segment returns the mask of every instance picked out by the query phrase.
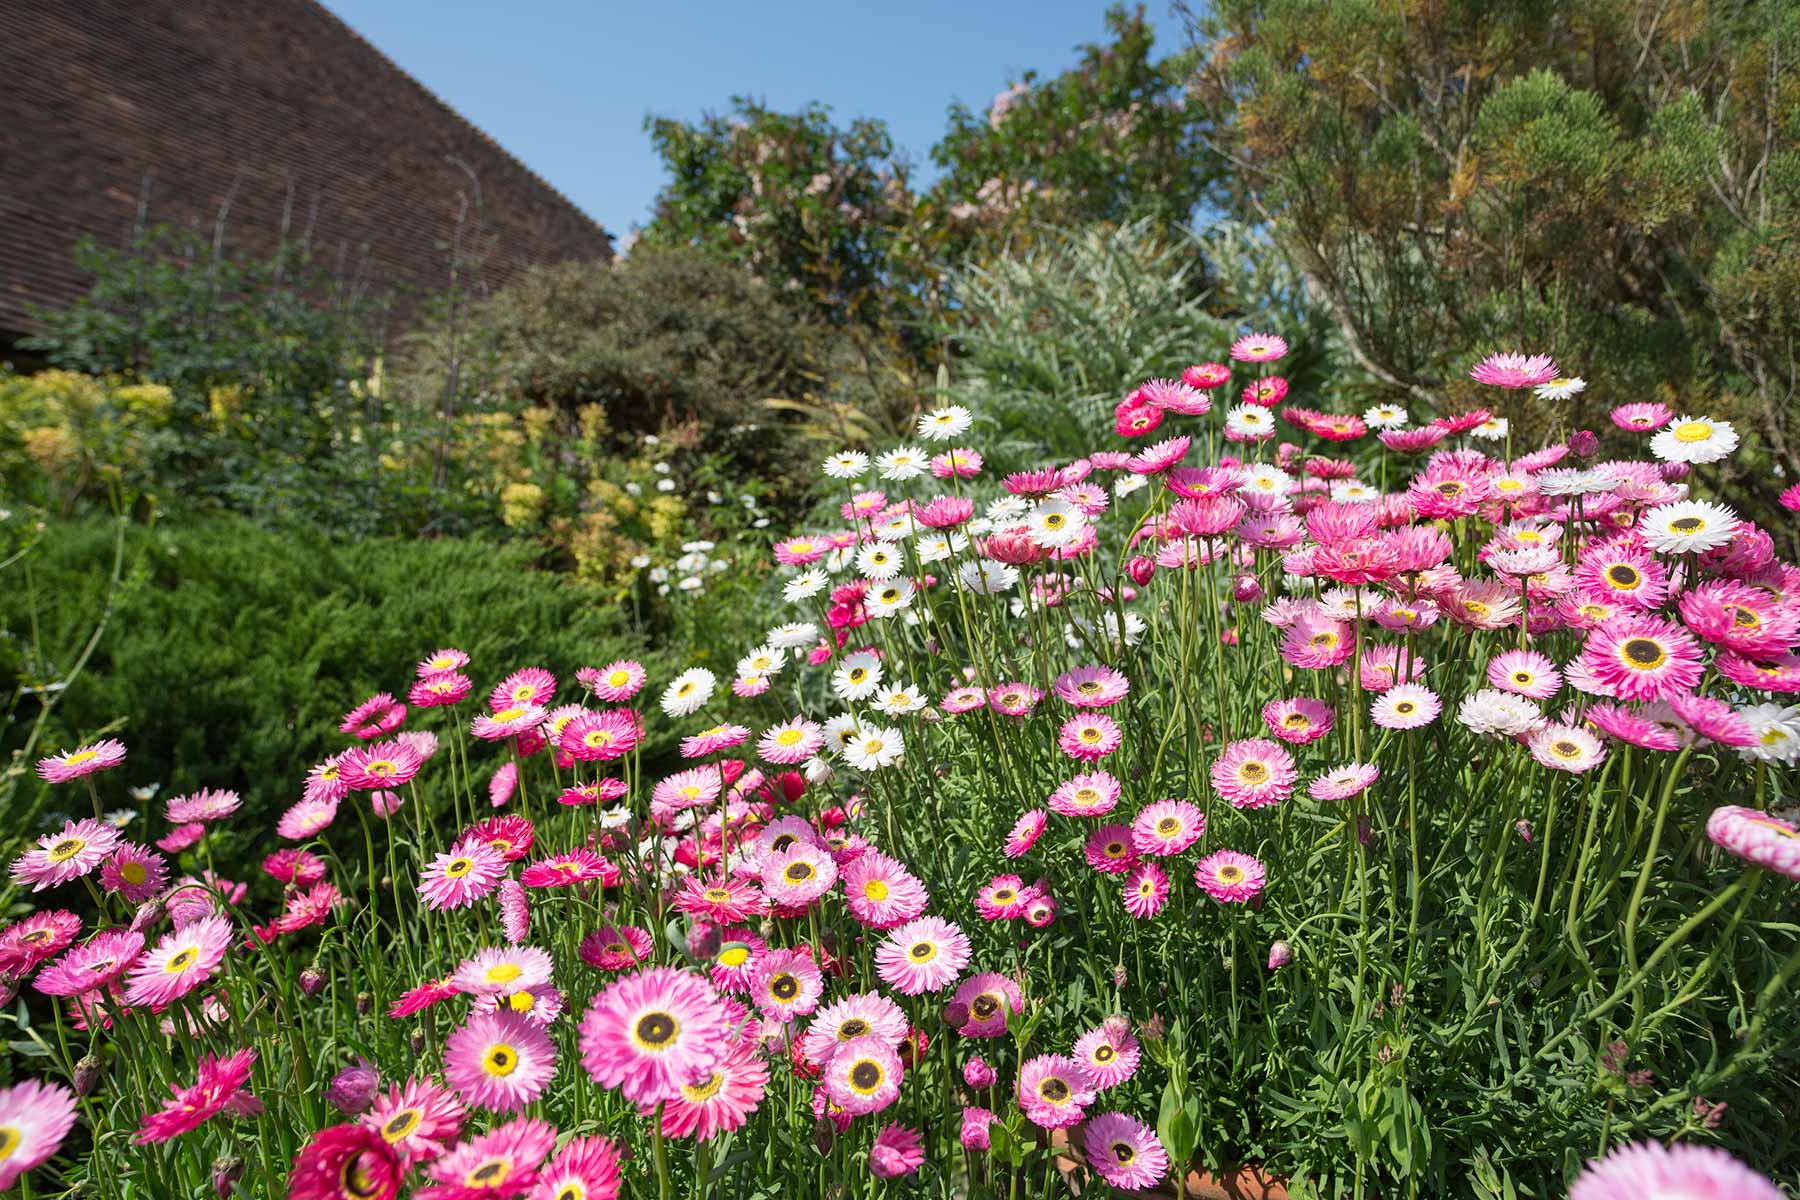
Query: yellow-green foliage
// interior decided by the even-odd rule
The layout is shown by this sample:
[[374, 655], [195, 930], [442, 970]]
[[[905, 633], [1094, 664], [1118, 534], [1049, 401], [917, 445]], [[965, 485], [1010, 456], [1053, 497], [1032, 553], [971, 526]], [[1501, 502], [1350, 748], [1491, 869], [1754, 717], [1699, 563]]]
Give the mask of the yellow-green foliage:
[[144, 439], [168, 424], [174, 401], [170, 390], [159, 385], [98, 378], [64, 370], [50, 370], [29, 376], [0, 370], [0, 469], [13, 493], [68, 509], [85, 491], [101, 489], [125, 477], [142, 464]]

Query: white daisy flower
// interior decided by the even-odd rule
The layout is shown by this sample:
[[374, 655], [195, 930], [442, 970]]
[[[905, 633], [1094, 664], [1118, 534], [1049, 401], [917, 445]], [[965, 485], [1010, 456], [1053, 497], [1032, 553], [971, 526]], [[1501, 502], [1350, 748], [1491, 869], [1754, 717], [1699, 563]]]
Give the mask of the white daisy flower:
[[1009, 494], [998, 498], [989, 503], [985, 510], [985, 517], [996, 524], [1017, 523], [1029, 509], [1029, 503], [1021, 497]]
[[1712, 463], [1726, 457], [1738, 446], [1739, 437], [1729, 423], [1711, 418], [1682, 416], [1656, 433], [1650, 440], [1650, 449], [1655, 456], [1663, 461], [1696, 464]]
[[1741, 752], [1744, 756], [1791, 765], [1800, 763], [1800, 706], [1783, 706], [1772, 703], [1763, 703], [1739, 710], [1738, 715], [1746, 721], [1759, 740], [1757, 745], [1742, 748]]
[[916, 688], [909, 685], [900, 685], [884, 689], [876, 700], [876, 706], [887, 716], [899, 716], [918, 711], [926, 707], [927, 701], [924, 695]]
[[823, 726], [825, 746], [834, 752], [841, 754], [847, 746], [860, 732], [860, 727], [855, 717], [847, 712], [827, 719]]
[[704, 668], [694, 667], [684, 672], [667, 686], [661, 700], [661, 707], [668, 716], [675, 717], [690, 715], [704, 706], [711, 697], [716, 686], [716, 678], [712, 672]]
[[688, 576], [683, 578], [678, 582], [677, 587], [683, 591], [696, 591], [704, 587], [703, 582], [700, 578], [693, 576]]
[[1250, 493], [1285, 498], [1294, 480], [1288, 473], [1272, 465], [1266, 464], [1258, 464], [1245, 470], [1242, 485], [1243, 490]]
[[1126, 474], [1119, 477], [1115, 482], [1112, 489], [1115, 498], [1122, 498], [1146, 486], [1148, 482], [1144, 476], [1135, 474]]
[[823, 571], [815, 567], [804, 570], [786, 583], [783, 588], [783, 599], [790, 603], [800, 603], [817, 595], [829, 585], [829, 576]]
[[859, 572], [873, 580], [883, 580], [890, 579], [900, 574], [904, 566], [904, 556], [901, 547], [877, 542], [864, 545], [856, 554], [856, 565]]
[[1029, 538], [1036, 545], [1048, 549], [1070, 546], [1079, 540], [1086, 529], [1087, 519], [1084, 513], [1066, 500], [1052, 498], [1041, 501], [1027, 514], [1026, 523]]
[[909, 608], [914, 600], [916, 589], [912, 579], [898, 578], [874, 583], [863, 596], [864, 607], [870, 617], [876, 619], [890, 617]]
[[1586, 386], [1586, 381], [1578, 377], [1569, 378], [1559, 377], [1535, 386], [1533, 390], [1536, 398], [1544, 400], [1559, 400], [1571, 398], [1584, 390]]
[[823, 473], [833, 479], [846, 481], [860, 478], [867, 473], [870, 463], [867, 455], [859, 451], [845, 450], [832, 455], [826, 459], [822, 465]]
[[877, 457], [875, 461], [881, 477], [885, 480], [903, 482], [919, 477], [929, 469], [929, 456], [915, 447], [902, 446], [885, 452]]
[[1504, 418], [1491, 418], [1468, 431], [1468, 436], [1482, 440], [1497, 441], [1505, 438], [1509, 429], [1509, 422]]
[[1737, 516], [1730, 508], [1706, 501], [1683, 500], [1654, 507], [1641, 514], [1636, 530], [1648, 546], [1661, 553], [1682, 554], [1706, 551], [1728, 543], [1736, 532], [1739, 524]]
[[736, 665], [736, 674], [740, 677], [764, 676], [778, 674], [786, 664], [786, 654], [772, 646], [764, 645], [754, 649], [739, 659]]
[[1477, 733], [1514, 737], [1529, 733], [1539, 725], [1543, 717], [1537, 706], [1529, 699], [1490, 688], [1485, 688], [1464, 698], [1457, 712], [1458, 721]]
[[599, 823], [602, 829], [611, 830], [622, 828], [632, 820], [631, 813], [628, 807], [621, 806], [602, 810], [599, 815]]
[[997, 595], [1008, 590], [1019, 580], [1017, 568], [993, 559], [983, 558], [972, 562], [965, 562], [958, 568], [958, 582], [966, 590], [985, 595]]
[[882, 678], [882, 668], [879, 660], [870, 652], [860, 652], [849, 656], [842, 661], [831, 677], [831, 685], [835, 694], [844, 699], [853, 701], [865, 699], [874, 693], [879, 686]]
[[862, 728], [859, 736], [845, 746], [843, 754], [848, 765], [862, 771], [872, 771], [893, 765], [904, 756], [905, 746], [903, 735], [897, 730], [867, 725]]
[[969, 543], [968, 538], [959, 532], [946, 535], [932, 530], [919, 541], [917, 548], [918, 561], [922, 564], [930, 564], [950, 559], [954, 555], [960, 555], [968, 549]]
[[766, 643], [776, 649], [791, 650], [808, 647], [818, 640], [818, 631], [815, 624], [808, 622], [792, 622], [774, 626], [767, 632]]
[[828, 573], [836, 574], [843, 571], [854, 562], [856, 550], [853, 545], [843, 547], [835, 547], [827, 553], [821, 564]]
[[900, 511], [889, 516], [873, 526], [874, 537], [884, 542], [898, 542], [912, 535], [918, 528], [916, 521], [909, 511]]
[[918, 423], [919, 435], [929, 441], [944, 441], [959, 436], [972, 426], [972, 413], [965, 407], [958, 405], [950, 405], [919, 416]]
[[1409, 422], [1409, 416], [1405, 409], [1397, 405], [1379, 404], [1364, 411], [1363, 419], [1368, 426], [1377, 429], [1397, 429], [1405, 427]]
[[1380, 499], [1380, 492], [1354, 479], [1334, 481], [1330, 487], [1330, 495], [1333, 500], [1341, 503], [1364, 502], [1374, 501]]
[[676, 484], [672, 479], [664, 478], [657, 481], [656, 487], [659, 492], [668, 493], [673, 493], [676, 489]]
[[1239, 405], [1228, 410], [1225, 416], [1225, 427], [1227, 432], [1238, 437], [1257, 438], [1274, 433], [1274, 419], [1266, 409], [1253, 405]]

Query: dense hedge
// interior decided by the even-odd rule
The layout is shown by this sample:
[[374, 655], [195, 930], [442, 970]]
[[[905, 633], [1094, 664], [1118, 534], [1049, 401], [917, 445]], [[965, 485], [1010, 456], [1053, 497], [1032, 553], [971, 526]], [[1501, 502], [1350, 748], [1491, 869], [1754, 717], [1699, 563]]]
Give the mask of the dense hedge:
[[[598, 603], [592, 589], [531, 568], [532, 547], [456, 539], [335, 541], [290, 530], [274, 534], [241, 518], [222, 516], [128, 534], [128, 555], [137, 567], [94, 659], [62, 700], [45, 749], [59, 749], [119, 719], [131, 755], [122, 773], [129, 784], [161, 783], [160, 799], [202, 786], [234, 788], [245, 798], [245, 810], [232, 826], [260, 839], [275, 814], [296, 798], [308, 767], [345, 742], [334, 729], [343, 711], [375, 690], [404, 694], [415, 661], [439, 646], [454, 645], [472, 654], [471, 676], [482, 690], [515, 667], [540, 664], [567, 679], [577, 666], [631, 653], [638, 643], [620, 609]], [[10, 634], [0, 652], [0, 680], [11, 692], [30, 658], [33, 604], [44, 654], [55, 671], [67, 668], [103, 608], [114, 530], [109, 523], [93, 519], [54, 527], [32, 557], [29, 588], [17, 568], [0, 599], [0, 617]], [[16, 741], [33, 713], [28, 697], [7, 736]], [[442, 717], [422, 714], [407, 725], [447, 733]]]

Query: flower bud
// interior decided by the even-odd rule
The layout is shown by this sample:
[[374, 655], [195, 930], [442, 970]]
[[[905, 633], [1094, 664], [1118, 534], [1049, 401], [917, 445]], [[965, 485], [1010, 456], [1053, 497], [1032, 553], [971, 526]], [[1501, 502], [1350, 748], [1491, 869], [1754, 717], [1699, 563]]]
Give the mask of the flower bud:
[[134, 914], [129, 928], [133, 932], [143, 932], [160, 920], [165, 911], [161, 901], [151, 899], [140, 904]]
[[1234, 577], [1233, 588], [1234, 599], [1240, 603], [1253, 603], [1262, 598], [1263, 590], [1257, 578], [1250, 573], [1241, 573]]
[[86, 1097], [92, 1093], [104, 1075], [104, 1064], [98, 1056], [90, 1052], [77, 1062], [73, 1078], [74, 1090], [79, 1097]]
[[299, 973], [298, 982], [303, 994], [308, 998], [315, 997], [324, 987], [327, 981], [325, 974], [316, 967], [309, 965]]
[[326, 1100], [346, 1116], [357, 1116], [368, 1110], [375, 1100], [380, 1084], [379, 1075], [375, 1067], [365, 1059], [358, 1058], [357, 1063], [338, 1072], [331, 1081], [326, 1092]]
[[216, 1159], [211, 1166], [211, 1179], [215, 1195], [221, 1200], [227, 1200], [233, 1193], [244, 1171], [244, 1161], [236, 1155], [227, 1155]]
[[355, 998], [355, 1008], [359, 1015], [366, 1016], [372, 1011], [374, 1002], [372, 995], [366, 992], [359, 992]]
[[412, 1053], [416, 1056], [423, 1054], [428, 1044], [426, 1036], [422, 1030], [415, 1030], [409, 1039], [409, 1043]]
[[1568, 439], [1568, 445], [1571, 452], [1579, 457], [1586, 458], [1591, 457], [1597, 453], [1599, 448], [1598, 436], [1592, 431], [1583, 429], [1575, 431]]
[[941, 1016], [944, 1024], [954, 1029], [960, 1028], [968, 1023], [970, 1013], [968, 1005], [963, 1003], [952, 1001], [944, 1006]]
[[1289, 964], [1294, 960], [1294, 954], [1291, 946], [1286, 940], [1277, 940], [1270, 945], [1267, 963], [1267, 969], [1273, 971]]
[[1131, 557], [1126, 566], [1126, 570], [1133, 582], [1140, 586], [1147, 586], [1156, 571], [1156, 565], [1154, 560], [1142, 555]]
[[977, 1055], [970, 1058], [963, 1068], [963, 1077], [968, 1086], [978, 1089], [983, 1089], [993, 1086], [997, 1079], [997, 1072], [981, 1056]]

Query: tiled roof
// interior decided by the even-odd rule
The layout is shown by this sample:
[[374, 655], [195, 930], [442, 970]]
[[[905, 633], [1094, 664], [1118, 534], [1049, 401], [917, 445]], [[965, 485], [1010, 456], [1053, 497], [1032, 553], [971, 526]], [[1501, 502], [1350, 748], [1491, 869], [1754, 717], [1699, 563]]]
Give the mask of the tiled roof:
[[28, 304], [58, 307], [85, 292], [87, 282], [69, 258], [81, 233], [121, 245], [144, 211], [150, 221], [212, 230], [224, 209], [225, 239], [235, 251], [264, 254], [287, 238], [308, 238], [319, 262], [394, 298], [402, 319], [419, 298], [443, 288], [459, 211], [479, 183], [483, 285], [498, 287], [535, 262], [611, 258], [611, 239], [599, 225], [314, 0], [9, 0], [0, 6], [0, 333], [29, 330]]

